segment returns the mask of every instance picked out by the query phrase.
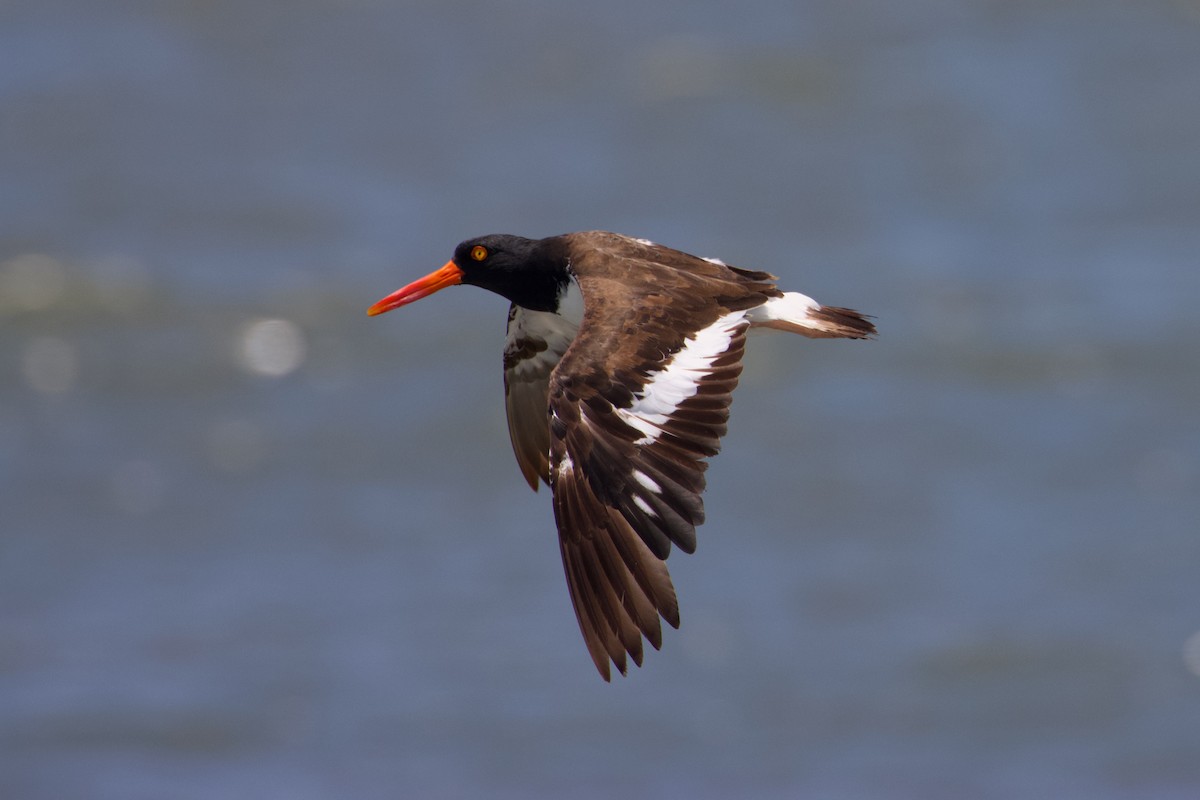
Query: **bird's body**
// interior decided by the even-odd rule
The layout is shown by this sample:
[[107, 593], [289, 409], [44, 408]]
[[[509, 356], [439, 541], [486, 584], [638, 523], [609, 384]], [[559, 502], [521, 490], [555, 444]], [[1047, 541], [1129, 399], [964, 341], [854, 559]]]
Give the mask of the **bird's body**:
[[778, 290], [771, 274], [743, 269], [618, 234], [592, 231], [534, 240], [504, 235], [486, 236], [460, 243], [453, 259], [440, 270], [382, 299], [368, 313], [381, 313], [457, 283], [480, 285], [511, 300], [504, 354], [505, 399], [511, 440], [522, 474], [535, 491], [541, 481], [550, 486], [569, 591], [587, 647], [601, 675], [608, 680], [610, 661], [624, 674], [627, 655], [641, 665], [643, 636], [657, 649], [661, 644], [660, 618], [678, 628], [678, 605], [665, 562], [673, 544], [690, 553], [695, 549], [695, 527], [702, 522], [705, 460], [718, 452], [740, 372], [747, 331], [763, 326], [819, 338], [868, 338], [876, 331], [866, 317], [848, 309], [822, 306], [803, 294]]

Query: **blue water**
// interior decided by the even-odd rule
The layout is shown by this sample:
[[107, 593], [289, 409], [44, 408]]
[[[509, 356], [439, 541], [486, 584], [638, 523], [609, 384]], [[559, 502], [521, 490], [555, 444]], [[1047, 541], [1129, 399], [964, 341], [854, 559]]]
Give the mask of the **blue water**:
[[[672, 4], [250, 2], [216, 4], [10, 0], [0, 20], [0, 798], [453, 798], [457, 797], [1196, 798], [1200, 793], [1200, 11], [1195, 2]], [[561, 572], [548, 497], [525, 489], [508, 446], [499, 385], [504, 301], [476, 290], [455, 290], [376, 320], [363, 313], [374, 300], [442, 264], [460, 238], [497, 230], [535, 236], [592, 228], [616, 230], [780, 275], [783, 286], [876, 315], [882, 337], [873, 343], [755, 338], [724, 451], [713, 463], [698, 553], [671, 557], [684, 625], [630, 677], [601, 683], [579, 638]]]

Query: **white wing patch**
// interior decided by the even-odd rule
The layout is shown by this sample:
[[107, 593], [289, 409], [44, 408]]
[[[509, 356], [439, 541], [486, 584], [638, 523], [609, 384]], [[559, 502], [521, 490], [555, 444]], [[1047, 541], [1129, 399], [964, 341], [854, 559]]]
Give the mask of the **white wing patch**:
[[642, 486], [648, 490], [656, 494], [661, 494], [662, 490], [660, 485], [642, 471], [635, 469], [632, 472], [632, 477]]
[[566, 477], [574, 468], [573, 462], [569, 455], [564, 453], [564, 454], [558, 465], [557, 470], [558, 477], [560, 480]]
[[620, 419], [643, 434], [636, 444], [643, 445], [652, 443], [657, 440], [672, 413], [685, 401], [697, 393], [699, 381], [711, 371], [712, 363], [726, 351], [748, 312], [741, 310], [726, 314], [685, 341], [683, 347], [664, 364], [662, 369], [652, 374], [649, 380], [635, 396], [632, 405], [626, 409], [615, 409]]
[[649, 516], [652, 517], [657, 517], [658, 515], [648, 502], [639, 495], [632, 495], [632, 503]]

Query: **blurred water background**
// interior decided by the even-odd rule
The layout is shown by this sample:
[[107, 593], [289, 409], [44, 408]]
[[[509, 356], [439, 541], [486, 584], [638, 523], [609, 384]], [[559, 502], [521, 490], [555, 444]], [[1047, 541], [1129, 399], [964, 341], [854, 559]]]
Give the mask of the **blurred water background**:
[[[1200, 798], [1200, 5], [1192, 1], [683, 3], [399, 2], [340, 0], [197, 2], [10, 0], [0, 6], [0, 798], [453, 798], [457, 797]], [[508, 446], [499, 385], [505, 302], [480, 290], [456, 290], [377, 320], [363, 315], [370, 302], [443, 263], [459, 239], [496, 230], [537, 236], [607, 228], [779, 274], [784, 286], [876, 315], [882, 337], [874, 343], [755, 339], [724, 452], [713, 464], [698, 553], [671, 558], [684, 624], [639, 671], [605, 686], [590, 665], [569, 606], [547, 495], [525, 489]]]

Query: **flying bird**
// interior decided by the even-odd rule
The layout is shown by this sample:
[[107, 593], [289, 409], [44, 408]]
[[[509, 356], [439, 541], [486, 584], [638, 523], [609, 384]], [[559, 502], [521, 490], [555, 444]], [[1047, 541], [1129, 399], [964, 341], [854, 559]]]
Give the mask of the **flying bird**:
[[510, 300], [503, 360], [505, 400], [511, 442], [522, 474], [535, 492], [542, 481], [550, 487], [569, 593], [587, 649], [603, 679], [610, 680], [610, 663], [625, 675], [628, 658], [641, 667], [644, 638], [657, 650], [662, 642], [660, 619], [679, 627], [678, 601], [665, 562], [673, 545], [690, 554], [696, 547], [695, 527], [704, 521], [703, 494], [707, 459], [717, 454], [726, 427], [732, 394], [740, 376], [747, 332], [755, 327], [781, 330], [816, 338], [870, 338], [876, 329], [866, 316], [846, 308], [823, 306], [804, 294], [777, 289], [774, 276], [614, 233], [591, 230], [534, 240], [501, 233], [462, 241], [445, 266], [381, 299], [366, 312], [374, 317], [460, 283], [485, 288]]

